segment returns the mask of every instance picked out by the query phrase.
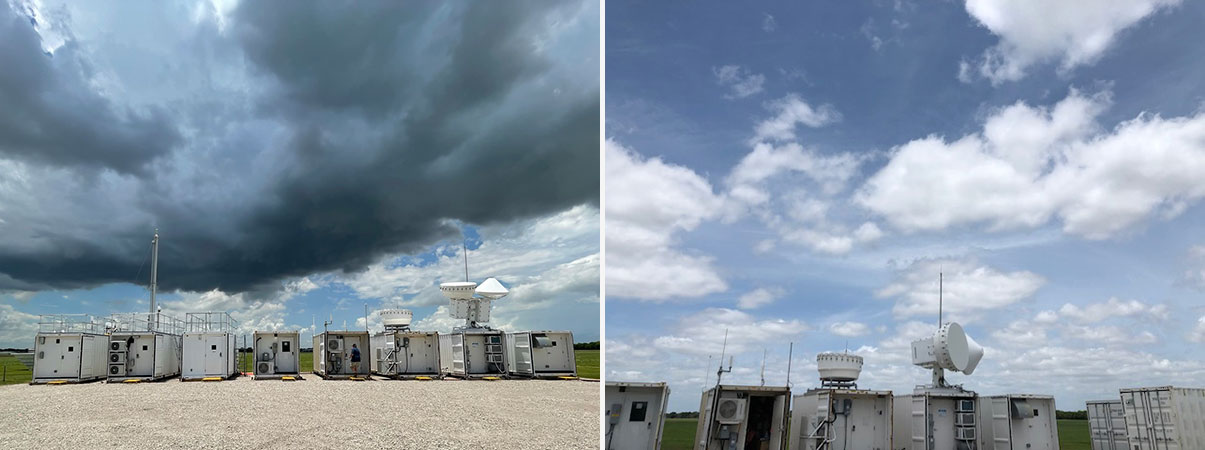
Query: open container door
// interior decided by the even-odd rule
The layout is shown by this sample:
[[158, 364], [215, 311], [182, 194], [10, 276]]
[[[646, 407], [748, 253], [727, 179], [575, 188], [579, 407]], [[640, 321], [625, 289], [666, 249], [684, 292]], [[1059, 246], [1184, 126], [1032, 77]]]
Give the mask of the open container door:
[[530, 332], [518, 332], [513, 334], [513, 340], [512, 344], [514, 360], [513, 361], [513, 369], [514, 373], [519, 375], [530, 376], [534, 375], [534, 365], [532, 353], [532, 340]]
[[468, 371], [467, 362], [467, 356], [465, 346], [465, 335], [461, 333], [450, 335], [452, 343], [452, 365], [451, 372], [455, 375], [467, 376]]

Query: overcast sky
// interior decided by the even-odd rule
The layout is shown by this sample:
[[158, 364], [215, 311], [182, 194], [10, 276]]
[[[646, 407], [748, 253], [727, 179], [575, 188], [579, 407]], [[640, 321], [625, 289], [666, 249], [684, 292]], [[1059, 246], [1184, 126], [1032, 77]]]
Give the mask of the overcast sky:
[[607, 375], [610, 380], [667, 381], [673, 390], [669, 410], [697, 410], [700, 390], [713, 381], [725, 327], [736, 366], [725, 382], [757, 384], [765, 349], [767, 385], [786, 383], [788, 344], [795, 342], [791, 384], [798, 390], [817, 385], [815, 354], [847, 349], [867, 358], [859, 387], [907, 393], [930, 378], [926, 370], [910, 365], [909, 344], [937, 329], [938, 273], [945, 273], [945, 319], [959, 321], [987, 350], [974, 376], [950, 375], [950, 379], [982, 394], [1023, 393], [1055, 395], [1060, 410], [1084, 409], [1084, 400], [1117, 397], [1119, 388], [1146, 385], [1205, 386], [1205, 206], [1205, 52], [1205, 3], [1170, 0], [1055, 2], [1013, 0], [719, 3], [703, 9], [691, 3], [613, 1], [607, 9], [606, 245]]
[[162, 233], [159, 280], [164, 308], [174, 313], [224, 309], [243, 321], [244, 330], [306, 328], [332, 317], [337, 327], [363, 327], [363, 308], [410, 307], [424, 329], [449, 330], [452, 325], [437, 285], [464, 277], [461, 244], [467, 238], [470, 279], [498, 278], [513, 294], [498, 302], [492, 325], [510, 329], [570, 329], [580, 341], [599, 337], [599, 5], [597, 1], [395, 3], [167, 1], [106, 3], [0, 0], [0, 239], [0, 346], [29, 346], [39, 313], [108, 313], [146, 310], [149, 242], [156, 227]]

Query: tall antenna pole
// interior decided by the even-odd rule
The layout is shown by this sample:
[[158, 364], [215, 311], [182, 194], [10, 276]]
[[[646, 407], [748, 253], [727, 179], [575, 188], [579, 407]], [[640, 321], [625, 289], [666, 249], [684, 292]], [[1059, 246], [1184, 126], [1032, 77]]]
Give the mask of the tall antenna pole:
[[760, 386], [765, 386], [765, 380], [764, 376], [765, 372], [765, 368], [766, 356], [767, 352], [765, 348], [763, 350], [763, 361], [761, 369], [760, 382]]
[[[157, 227], [152, 240], [152, 251], [150, 293], [150, 312], [153, 316], [157, 311], [156, 297], [157, 285], [157, 271], [158, 249], [159, 237]], [[154, 317], [154, 322], [158, 323], [158, 318]], [[148, 325], [152, 325], [150, 322]]]
[[466, 240], [462, 238], [462, 243], [463, 255], [465, 271], [465, 282], [469, 282], [469, 278], [467, 262], [467, 245]]
[[368, 307], [367, 303], [364, 304], [365, 312], [365, 324], [366, 332], [370, 333], [369, 325], [368, 322], [369, 316]]
[[788, 363], [787, 376], [787, 386], [789, 387], [791, 386], [790, 382], [790, 378], [791, 366], [793, 355], [793, 342], [791, 342], [789, 349]]
[[939, 271], [939, 320], [938, 324], [940, 329], [942, 325], [943, 291], [943, 273]]

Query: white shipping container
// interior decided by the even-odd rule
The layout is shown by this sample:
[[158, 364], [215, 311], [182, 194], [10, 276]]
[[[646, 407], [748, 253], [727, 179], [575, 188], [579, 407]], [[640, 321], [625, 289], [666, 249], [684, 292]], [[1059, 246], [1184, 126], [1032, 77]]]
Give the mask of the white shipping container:
[[41, 384], [53, 382], [81, 382], [92, 381], [106, 378], [108, 350], [108, 336], [95, 333], [73, 332], [60, 333], [56, 332], [43, 332], [35, 336], [33, 377], [32, 384]]
[[506, 333], [506, 366], [509, 374], [526, 377], [543, 378], [555, 378], [563, 376], [576, 376], [576, 363], [574, 354], [572, 333], [568, 331], [529, 331], [523, 332]]
[[791, 417], [789, 448], [814, 450], [818, 448], [841, 449], [892, 450], [892, 420], [893, 400], [891, 391], [821, 388], [809, 390], [805, 394], [795, 396]]
[[1091, 446], [1091, 450], [1129, 450], [1126, 432], [1125, 411], [1120, 400], [1087, 401], [1087, 414], [1089, 423]]
[[181, 366], [182, 339], [180, 335], [149, 331], [142, 332], [130, 331], [114, 332], [109, 339], [108, 382], [123, 382], [128, 380], [149, 381], [161, 380], [179, 375]]
[[983, 396], [979, 398], [983, 450], [1055, 450], [1059, 449], [1054, 397], [1045, 395], [1011, 394], [1009, 395]]
[[950, 389], [937, 389], [929, 391], [917, 392], [912, 395], [896, 396], [893, 403], [893, 447], [902, 450], [974, 450], [979, 444], [978, 396], [974, 392]]
[[287, 332], [277, 331], [255, 331], [253, 335], [253, 379], [279, 379], [286, 376], [300, 379], [300, 333], [296, 331]]
[[437, 376], [439, 372], [439, 334], [435, 332], [395, 331], [386, 331], [372, 336], [370, 344], [372, 349], [371, 366], [372, 373], [382, 376], [400, 378], [410, 378], [418, 376]]
[[501, 330], [483, 329], [467, 329], [448, 334], [439, 335], [440, 371], [443, 375], [466, 378], [501, 377], [506, 375], [506, 368], [504, 346], [504, 334]]
[[615, 382], [607, 382], [605, 388], [605, 400], [607, 407], [607, 424], [605, 430], [605, 448], [612, 450], [656, 450], [660, 448], [663, 432], [667, 402], [670, 389], [665, 383]]
[[[329, 331], [313, 336], [313, 372], [326, 379], [345, 379], [353, 377], [368, 377], [370, 373], [370, 339], [367, 331]], [[358, 350], [360, 354], [360, 362], [353, 362], [353, 349]]]
[[183, 336], [182, 370], [181, 379], [186, 381], [210, 378], [229, 378], [235, 376], [238, 372], [237, 366], [238, 348], [235, 334], [227, 332], [189, 332]]
[[1136, 450], [1188, 450], [1205, 449], [1205, 389], [1165, 387], [1133, 388], [1120, 390], [1121, 400], [1125, 413], [1125, 418], [1129, 448]]
[[788, 424], [790, 396], [790, 387], [722, 385], [705, 391], [701, 399], [700, 414], [695, 437], [695, 450], [726, 450], [732, 448], [744, 448], [749, 442], [760, 450], [784, 450], [787, 444], [786, 431]]

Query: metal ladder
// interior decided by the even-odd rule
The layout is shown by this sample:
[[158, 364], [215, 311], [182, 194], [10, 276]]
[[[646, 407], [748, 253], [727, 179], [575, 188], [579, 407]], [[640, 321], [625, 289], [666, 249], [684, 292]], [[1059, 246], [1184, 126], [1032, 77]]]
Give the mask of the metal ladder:
[[383, 360], [385, 364], [383, 372], [394, 376], [398, 375], [397, 370], [398, 363], [397, 358], [397, 346], [388, 348]]
[[[836, 436], [832, 436], [833, 430], [830, 426], [836, 419], [825, 419], [819, 423], [805, 439], [810, 440], [818, 440], [816, 450], [822, 450], [829, 449]], [[821, 433], [823, 429], [823, 435]]]

